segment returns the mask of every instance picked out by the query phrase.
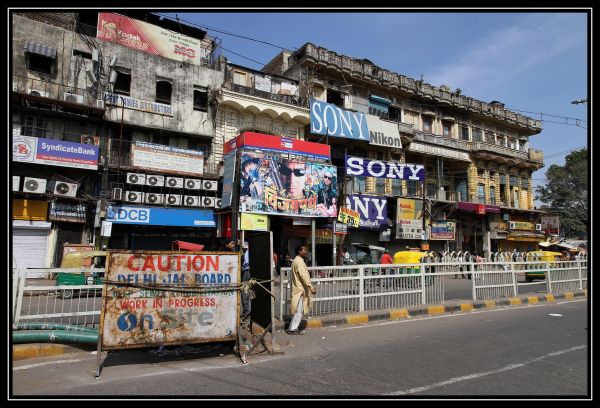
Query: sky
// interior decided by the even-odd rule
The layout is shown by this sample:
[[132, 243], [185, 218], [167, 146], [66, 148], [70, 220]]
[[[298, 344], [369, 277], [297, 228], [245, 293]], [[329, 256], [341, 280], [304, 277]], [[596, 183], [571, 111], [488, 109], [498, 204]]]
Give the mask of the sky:
[[487, 102], [494, 100], [504, 103], [507, 109], [542, 121], [542, 133], [530, 137], [530, 147], [544, 152], [544, 167], [533, 173], [534, 187], [544, 183], [546, 170], [553, 164], [563, 165], [568, 151], [588, 146], [587, 104], [571, 104], [575, 100], [588, 98], [588, 16], [581, 10], [558, 10], [552, 13], [533, 10], [526, 12], [323, 12], [291, 12], [287, 13], [251, 11], [247, 12], [215, 13], [198, 10], [183, 10], [176, 12], [158, 12], [165, 15], [178, 16], [183, 23], [203, 26], [210, 36], [222, 39], [223, 52], [230, 62], [258, 70], [282, 50], [278, 47], [229, 35], [224, 32], [263, 41], [294, 51], [309, 42], [340, 54], [360, 59], [366, 58], [382, 68], [416, 79], [421, 79], [434, 86], [447, 85], [452, 89], [460, 88], [463, 95]]

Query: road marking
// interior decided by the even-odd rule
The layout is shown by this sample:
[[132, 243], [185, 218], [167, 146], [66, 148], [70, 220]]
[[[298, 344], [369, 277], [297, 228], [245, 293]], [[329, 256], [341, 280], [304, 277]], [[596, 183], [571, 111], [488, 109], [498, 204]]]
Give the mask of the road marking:
[[81, 359], [76, 359], [64, 360], [52, 361], [41, 363], [31, 364], [15, 367], [13, 367], [13, 370], [24, 370], [52, 364], [56, 364], [71, 363], [89, 360], [88, 358], [83, 358]]
[[561, 302], [556, 302], [557, 305], [564, 304], [579, 302], [587, 302], [587, 299], [582, 299], [580, 300], [565, 301]]
[[555, 356], [586, 348], [586, 345], [580, 345], [568, 349], [556, 351], [534, 359], [520, 363], [511, 364], [496, 370], [471, 374], [464, 376], [452, 378], [451, 379], [428, 385], [420, 387], [411, 388], [411, 389], [384, 394], [385, 395], [404, 395], [428, 391], [434, 388], [437, 388], [459, 382], [478, 378], [511, 370], [522, 367], [535, 362], [540, 361], [546, 358]]

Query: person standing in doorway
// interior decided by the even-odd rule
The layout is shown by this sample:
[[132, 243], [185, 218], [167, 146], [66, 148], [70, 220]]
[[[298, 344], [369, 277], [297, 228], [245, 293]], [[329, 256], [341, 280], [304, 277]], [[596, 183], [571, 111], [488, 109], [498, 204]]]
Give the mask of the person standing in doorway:
[[291, 334], [301, 334], [304, 332], [298, 330], [303, 316], [308, 313], [312, 299], [312, 295], [316, 294], [316, 289], [312, 284], [308, 270], [305, 261], [308, 251], [307, 247], [301, 244], [295, 248], [296, 256], [292, 263], [291, 272], [292, 290], [291, 292], [292, 296], [290, 308], [293, 317], [286, 333]]

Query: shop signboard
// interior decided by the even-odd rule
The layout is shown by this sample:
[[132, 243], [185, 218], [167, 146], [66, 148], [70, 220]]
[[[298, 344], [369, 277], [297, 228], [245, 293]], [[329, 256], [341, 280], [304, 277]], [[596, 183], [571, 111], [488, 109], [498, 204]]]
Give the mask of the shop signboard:
[[358, 228], [360, 224], [360, 216], [358, 212], [353, 210], [346, 207], [341, 207], [339, 212], [338, 219], [340, 222], [348, 225], [352, 227]]
[[354, 177], [359, 176], [417, 181], [423, 183], [425, 175], [424, 166], [425, 165], [390, 162], [360, 158], [359, 157], [345, 156], [346, 175]]
[[385, 197], [359, 194], [354, 194], [346, 196], [346, 205], [348, 208], [358, 212], [360, 216], [359, 224], [359, 228], [376, 230], [380, 230], [381, 226], [387, 223], [387, 198]]
[[104, 92], [103, 95], [103, 99], [107, 105], [112, 105], [122, 107], [126, 109], [136, 110], [154, 114], [169, 116], [173, 116], [173, 109], [172, 105], [164, 104], [152, 101], [138, 99], [129, 96]]
[[132, 166], [138, 168], [148, 171], [156, 171], [166, 173], [178, 174], [196, 176], [203, 174], [204, 157], [203, 152], [163, 145], [153, 144], [145, 142], [137, 141], [131, 145], [132, 161]]
[[402, 147], [398, 123], [390, 121], [385, 121], [374, 115], [366, 115], [370, 136], [370, 144], [384, 147], [401, 149]]
[[204, 252], [136, 251], [109, 251], [100, 325], [102, 349], [109, 350], [235, 340], [238, 321], [238, 297], [235, 288], [239, 281], [239, 255], [234, 253]]
[[216, 228], [215, 218], [213, 211], [207, 210], [175, 209], [154, 207], [129, 206], [108, 204], [106, 211], [106, 220], [118, 224], [143, 225], [166, 226], [201, 227]]
[[431, 221], [431, 230], [430, 239], [433, 240], [452, 240], [452, 241], [456, 239], [456, 223], [453, 221]]
[[285, 215], [295, 217], [337, 217], [337, 167], [327, 164], [285, 158], [260, 152], [249, 152], [243, 151], [241, 155], [240, 182], [240, 199], [239, 210], [243, 213], [251, 213]]
[[549, 216], [541, 216], [541, 228], [546, 234], [557, 235], [559, 234], [560, 226], [559, 216], [555, 215]]
[[396, 239], [423, 239], [423, 220], [422, 201], [419, 200], [399, 198], [397, 205], [396, 230]]
[[48, 220], [53, 221], [66, 222], [81, 223], [85, 223], [86, 219], [86, 208], [85, 204], [81, 203], [77, 203], [75, 204], [71, 203], [55, 202], [51, 202], [50, 204]]
[[333, 104], [323, 102], [310, 98], [310, 133], [366, 141], [370, 141], [370, 135], [365, 112], [354, 112], [343, 109]]
[[509, 228], [512, 230], [533, 231], [535, 231], [535, 224], [530, 222], [516, 221], [511, 221], [513, 220], [509, 221]]
[[12, 147], [12, 160], [15, 161], [57, 166], [75, 168], [98, 170], [99, 146], [64, 141], [39, 138], [38, 137], [20, 136], [13, 136]]
[[48, 201], [25, 199], [12, 199], [12, 215], [14, 220], [44, 221], [47, 220], [48, 206]]
[[247, 213], [241, 213], [241, 230], [260, 231], [269, 231], [268, 215], [251, 214]]

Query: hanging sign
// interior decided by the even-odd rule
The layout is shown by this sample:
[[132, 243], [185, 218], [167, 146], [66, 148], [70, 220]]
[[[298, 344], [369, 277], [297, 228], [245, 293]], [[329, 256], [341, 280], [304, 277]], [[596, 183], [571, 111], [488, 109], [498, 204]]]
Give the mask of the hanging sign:
[[424, 165], [388, 162], [383, 161], [366, 159], [357, 157], [345, 156], [346, 174], [349, 176], [360, 176], [406, 180], [411, 180], [423, 182], [425, 176]]
[[358, 228], [360, 221], [360, 216], [358, 212], [350, 209], [346, 207], [340, 207], [338, 217], [338, 221], [339, 221], [353, 227]]

